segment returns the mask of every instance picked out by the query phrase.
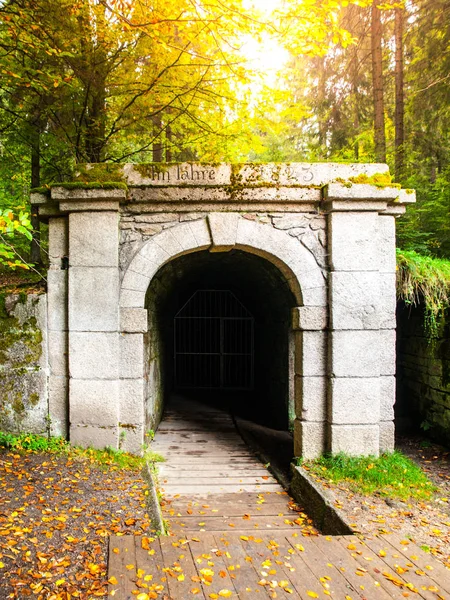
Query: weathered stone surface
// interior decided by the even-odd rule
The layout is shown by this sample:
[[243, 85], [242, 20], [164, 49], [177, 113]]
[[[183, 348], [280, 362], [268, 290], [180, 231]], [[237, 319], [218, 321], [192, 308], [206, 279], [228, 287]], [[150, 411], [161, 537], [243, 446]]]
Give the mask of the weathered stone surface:
[[378, 218], [378, 245], [379, 257], [378, 259], [379, 271], [383, 273], [395, 273], [396, 269], [396, 247], [395, 224], [395, 216], [390, 216], [380, 215]]
[[330, 273], [329, 279], [330, 301], [330, 325], [334, 330], [371, 329], [378, 329], [380, 320], [378, 307], [379, 303], [379, 274], [373, 271], [365, 272], [351, 272], [339, 271]]
[[113, 332], [70, 332], [69, 339], [69, 369], [70, 377], [77, 379], [117, 379], [119, 375], [119, 343], [118, 334]]
[[144, 427], [135, 425], [136, 426], [124, 427], [120, 427], [119, 441], [119, 445], [122, 450], [133, 454], [140, 455], [143, 453], [145, 438], [145, 434]]
[[273, 218], [272, 221], [275, 228], [283, 230], [288, 230], [293, 228], [297, 228], [306, 229], [311, 224], [312, 220], [312, 215], [306, 214], [294, 214], [290, 215], [281, 215]]
[[396, 398], [396, 389], [395, 391], [396, 382], [394, 376], [383, 376], [379, 378], [380, 380], [380, 421], [393, 421], [394, 417], [394, 406]]
[[71, 378], [69, 386], [70, 422], [72, 427], [76, 424], [82, 424], [93, 425], [99, 427], [117, 426], [119, 419], [119, 381], [109, 380], [81, 380]]
[[211, 165], [191, 163], [181, 163], [177, 165], [154, 164], [142, 165], [125, 164], [123, 167], [123, 173], [128, 184], [129, 185], [162, 186], [186, 186], [191, 185], [196, 186], [200, 185], [213, 186], [229, 184], [231, 180], [231, 165], [227, 164], [215, 165]]
[[103, 427], [79, 424], [70, 425], [70, 440], [71, 444], [86, 447], [92, 447], [102, 449], [107, 447], [118, 448], [119, 436], [118, 427]]
[[142, 378], [144, 374], [144, 352], [143, 335], [138, 333], [122, 333], [120, 336], [120, 374], [121, 378], [125, 379]]
[[326, 451], [326, 427], [325, 423], [319, 422], [307, 422], [296, 419], [294, 423], [294, 455], [303, 457], [306, 460], [320, 457]]
[[94, 206], [98, 206], [98, 210], [101, 210], [102, 203], [106, 201], [116, 201], [118, 202], [126, 200], [126, 190], [117, 188], [105, 189], [90, 189], [84, 188], [68, 189], [62, 186], [53, 186], [51, 189], [51, 198], [60, 202], [71, 203], [80, 203], [87, 202], [93, 204]]
[[0, 351], [0, 430], [15, 432], [29, 431], [35, 433], [46, 433], [48, 412], [47, 367], [48, 360], [47, 351], [47, 303], [45, 294], [30, 294], [25, 297], [18, 294], [1, 297], [0, 316], [0, 330], [1, 334]]
[[380, 358], [380, 375], [395, 375], [396, 371], [396, 330], [379, 330]]
[[119, 274], [117, 268], [107, 267], [72, 267], [69, 271], [69, 330], [74, 331], [118, 331], [118, 323]]
[[331, 453], [336, 454], [341, 452], [353, 456], [365, 456], [369, 455], [378, 456], [380, 449], [380, 438], [379, 425], [341, 425], [333, 424], [331, 427]]
[[69, 386], [67, 377], [50, 375], [48, 382], [48, 410], [51, 435], [58, 436], [67, 437], [69, 429]]
[[390, 453], [394, 451], [395, 447], [395, 426], [393, 421], [388, 421], [384, 422], [380, 422], [379, 427], [379, 445], [380, 453]]
[[331, 355], [330, 372], [333, 377], [378, 377], [380, 374], [380, 357], [381, 343], [378, 331], [364, 330], [366, 331], [331, 331]]
[[129, 270], [125, 275], [122, 281], [122, 288], [125, 289], [144, 292], [145, 293], [149, 286], [150, 282], [150, 276], [146, 275]]
[[148, 314], [146, 309], [136, 308], [122, 308], [120, 311], [120, 331], [128, 333], [145, 333], [148, 329]]
[[87, 212], [69, 214], [69, 236], [70, 266], [83, 267], [118, 267], [118, 212], [103, 212], [99, 213]]
[[338, 212], [333, 212], [329, 215], [328, 228], [330, 261], [333, 271], [379, 271], [378, 234], [378, 214], [374, 212], [363, 213], [355, 212], [342, 213]]
[[67, 330], [68, 326], [68, 308], [67, 304], [68, 294], [68, 272], [61, 270], [52, 270], [50, 269], [47, 274], [48, 298], [48, 324], [49, 330], [57, 330], [55, 331]]
[[399, 189], [395, 187], [380, 187], [372, 184], [362, 183], [329, 183], [325, 188], [324, 192], [326, 200], [337, 200], [392, 201], [396, 200], [399, 196]]
[[326, 375], [327, 354], [327, 333], [319, 331], [295, 332], [295, 369], [296, 375], [302, 375], [305, 377], [311, 376], [313, 377]]
[[325, 377], [309, 377], [295, 376], [295, 414], [298, 419], [304, 421], [313, 421], [322, 422], [327, 420], [327, 381]]
[[50, 330], [48, 333], [48, 345], [49, 371], [51, 375], [62, 376], [67, 377], [68, 373], [68, 331], [54, 331]]
[[144, 381], [141, 377], [134, 379], [122, 379], [120, 382], [120, 423], [124, 425], [142, 425], [144, 422]]
[[276, 183], [282, 185], [322, 186], [336, 179], [348, 179], [363, 173], [369, 176], [375, 175], [377, 173], [388, 172], [388, 167], [384, 164], [364, 164], [324, 163], [292, 163], [284, 165], [277, 163], [266, 163], [268, 164], [248, 165], [244, 165], [235, 176], [237, 181], [248, 184], [259, 185], [266, 182], [271, 184]]
[[397, 304], [396, 291], [396, 272], [391, 273], [379, 273], [379, 309], [380, 321], [379, 325], [380, 329], [395, 329], [396, 325], [396, 308]]
[[49, 219], [49, 261], [51, 266], [54, 265], [61, 269], [61, 262], [63, 258], [68, 256], [68, 226], [67, 217], [60, 217], [58, 218], [53, 218]]
[[330, 417], [331, 422], [335, 424], [377, 424], [380, 419], [380, 377], [366, 378], [356, 378], [342, 377], [331, 379], [330, 386], [330, 402], [331, 406]]
[[238, 222], [240, 217], [238, 213], [210, 213], [208, 216], [208, 220], [212, 241], [211, 252], [217, 252], [228, 251], [235, 247], [236, 242]]
[[302, 306], [292, 309], [292, 328], [295, 330], [307, 330], [309, 331], [322, 330], [326, 329], [328, 322], [328, 311], [327, 307], [317, 306]]

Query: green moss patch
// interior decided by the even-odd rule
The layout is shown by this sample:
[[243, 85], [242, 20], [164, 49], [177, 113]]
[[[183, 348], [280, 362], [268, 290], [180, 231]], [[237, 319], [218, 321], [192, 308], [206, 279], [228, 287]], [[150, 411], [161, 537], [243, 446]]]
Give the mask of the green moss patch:
[[436, 337], [441, 322], [450, 303], [450, 260], [434, 258], [422, 255], [414, 251], [404, 251], [397, 248], [397, 297], [407, 303], [415, 306], [423, 303], [425, 308], [425, 328], [427, 335], [431, 338]]
[[124, 183], [119, 181], [109, 181], [101, 182], [103, 181], [81, 182], [78, 181], [74, 182], [65, 182], [56, 184], [51, 187], [61, 187], [68, 190], [87, 189], [85, 190], [98, 189], [120, 189], [127, 190], [128, 186]]

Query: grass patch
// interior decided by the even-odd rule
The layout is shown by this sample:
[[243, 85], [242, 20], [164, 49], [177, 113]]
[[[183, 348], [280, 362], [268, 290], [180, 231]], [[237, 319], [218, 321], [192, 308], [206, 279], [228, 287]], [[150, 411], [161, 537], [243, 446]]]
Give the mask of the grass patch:
[[450, 303], [450, 260], [440, 259], [421, 255], [414, 251], [405, 251], [397, 249], [397, 297], [406, 303], [414, 306], [423, 303], [425, 307], [425, 329], [429, 337], [436, 337], [440, 321], [443, 321], [444, 314]]
[[419, 466], [399, 452], [395, 452], [391, 454], [383, 454], [379, 458], [371, 457], [352, 457], [342, 454], [332, 456], [326, 455], [314, 461], [303, 462], [302, 466], [312, 473], [333, 483], [345, 482], [352, 490], [368, 495], [376, 494], [387, 497], [405, 500], [409, 498], [424, 499], [430, 498], [436, 488], [423, 472]]
[[104, 449], [84, 448], [77, 446], [72, 446], [66, 439], [59, 437], [50, 437], [24, 433], [22, 434], [13, 434], [0, 431], [0, 447], [6, 448], [16, 452], [41, 452], [57, 454], [64, 454], [73, 459], [86, 460], [103, 468], [113, 468], [135, 470], [142, 468], [144, 461], [143, 457], [137, 456], [109, 447]]

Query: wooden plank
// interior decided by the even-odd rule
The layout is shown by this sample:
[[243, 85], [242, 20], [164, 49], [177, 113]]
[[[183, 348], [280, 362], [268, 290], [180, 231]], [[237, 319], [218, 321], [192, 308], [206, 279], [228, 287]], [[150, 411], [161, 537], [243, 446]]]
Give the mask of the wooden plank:
[[360, 566], [358, 562], [345, 552], [338, 540], [335, 539], [331, 536], [312, 536], [310, 539], [327, 557], [329, 561], [340, 571], [351, 585], [361, 594], [361, 585], [364, 590], [363, 596], [368, 595], [379, 600], [389, 600], [392, 598], [371, 575], [370, 573]]
[[173, 600], [184, 599], [192, 596], [191, 589], [196, 587], [200, 590], [198, 594], [192, 597], [206, 599], [199, 584], [193, 582], [191, 578], [197, 576], [197, 572], [188, 543], [175, 537], [165, 537], [160, 539], [161, 550], [163, 555], [164, 567], [166, 569], [167, 585], [170, 595]]
[[214, 593], [218, 594], [220, 590], [226, 589], [233, 593], [230, 598], [239, 598], [237, 590], [234, 585], [234, 579], [232, 579], [222, 555], [223, 551], [218, 548], [215, 538], [212, 534], [205, 533], [200, 537], [195, 539], [198, 541], [191, 540], [189, 544], [198, 576], [202, 578], [202, 568], [212, 569], [213, 574], [211, 585], [207, 585], [203, 580], [201, 584], [205, 597], [209, 598], [210, 593]]
[[[135, 542], [136, 562], [137, 572], [140, 576], [136, 583], [137, 588], [141, 592], [155, 591], [155, 586], [162, 586], [166, 589], [166, 575], [162, 570], [164, 565], [160, 543], [160, 538], [149, 538], [146, 536], [135, 536]], [[149, 582], [144, 579], [149, 576], [153, 577]], [[157, 592], [162, 593], [157, 587]], [[147, 546], [144, 549], [143, 545]]]
[[179, 476], [175, 475], [165, 475], [160, 477], [159, 480], [160, 485], [164, 487], [164, 481], [176, 483], [182, 485], [187, 484], [194, 485], [198, 484], [203, 485], [207, 484], [211, 485], [248, 484], [259, 484], [263, 485], [268, 484], [275, 484], [279, 485], [273, 477], [266, 476], [264, 479], [260, 476], [216, 477], [207, 477], [195, 478], [187, 476]]
[[295, 511], [290, 511], [286, 503], [274, 504], [276, 503], [265, 504], [260, 506], [250, 505], [239, 505], [235, 506], [228, 504], [224, 506], [214, 504], [211, 509], [203, 509], [196, 507], [191, 508], [184, 506], [177, 505], [173, 506], [168, 503], [163, 506], [163, 511], [170, 519], [170, 516], [195, 516], [198, 520], [205, 516], [213, 516], [225, 518], [234, 517], [240, 521], [248, 519], [243, 515], [248, 515], [252, 518], [258, 518], [261, 516], [282, 516], [295, 519], [301, 516]]
[[258, 469], [254, 468], [236, 468], [228, 465], [218, 466], [211, 470], [206, 470], [202, 468], [197, 470], [193, 467], [188, 469], [174, 465], [158, 466], [158, 473], [161, 475], [166, 475], [171, 476], [175, 475], [180, 476], [188, 476], [191, 478], [207, 478], [211, 477], [212, 473], [217, 477], [226, 477], [230, 476], [235, 477], [264, 477], [269, 475], [268, 471], [262, 468]]
[[[331, 592], [332, 596], [343, 598], [347, 595], [353, 596], [358, 595], [358, 589], [348, 581], [343, 572], [337, 567], [333, 563], [330, 559], [314, 542], [312, 537], [293, 538], [288, 535], [287, 540], [291, 546], [295, 554], [298, 554], [324, 588]], [[304, 550], [297, 547], [298, 543]]]
[[[135, 585], [136, 575], [135, 536], [131, 535], [123, 536], [111, 536], [109, 540], [108, 581], [112, 576], [119, 582], [115, 585], [110, 583], [108, 585], [108, 598], [115, 589], [114, 596], [119, 600], [132, 600], [136, 597], [132, 592], [137, 589]], [[132, 565], [133, 569], [126, 569], [127, 565]]]
[[245, 560], [248, 556], [242, 545], [239, 534], [216, 534], [214, 537], [216, 543], [216, 547], [223, 550], [223, 559], [228, 571], [236, 577], [233, 582], [240, 600], [255, 600], [256, 597], [262, 600], [271, 598], [266, 588], [257, 584], [261, 578], [252, 561]]
[[398, 575], [402, 575], [402, 578], [415, 587], [419, 595], [426, 600], [436, 600], [435, 593], [422, 588], [432, 586], [433, 582], [426, 576], [421, 576], [416, 573], [413, 564], [395, 548], [384, 538], [374, 536], [372, 537], [365, 537], [365, 542], [376, 554], [380, 555], [380, 551], [384, 553], [382, 557], [383, 561]]
[[342, 546], [363, 568], [367, 569], [370, 574], [391, 597], [395, 600], [405, 599], [403, 593], [407, 588], [397, 586], [382, 574], [385, 573], [406, 585], [407, 581], [404, 578], [395, 572], [384, 562], [382, 558], [363, 542], [354, 536], [339, 536], [337, 539]]
[[217, 516], [195, 516], [169, 517], [169, 527], [179, 527], [182, 525], [184, 530], [189, 531], [225, 531], [231, 528], [236, 531], [252, 532], [256, 535], [258, 532], [279, 531], [277, 530], [289, 531], [298, 530], [299, 526], [294, 521], [295, 517], [289, 516], [273, 516], [257, 515], [244, 520], [241, 518]]
[[265, 484], [260, 485], [252, 484], [228, 485], [227, 486], [225, 481], [223, 485], [192, 485], [178, 486], [174, 485], [168, 486], [163, 486], [161, 490], [165, 496], [171, 497], [170, 496], [183, 494], [186, 495], [194, 495], [194, 494], [206, 496], [209, 494], [218, 494], [243, 491], [246, 492], [273, 491], [277, 491], [281, 487], [277, 484]]
[[418, 546], [409, 539], [407, 545], [400, 544], [403, 539], [396, 533], [393, 533], [380, 536], [380, 539], [386, 540], [399, 552], [404, 556], [419, 569], [427, 573], [428, 577], [433, 580], [438, 587], [446, 592], [450, 596], [450, 569], [448, 569], [435, 558], [431, 555], [426, 553]]
[[[303, 600], [310, 600], [307, 591], [317, 593], [320, 598], [322, 589], [319, 583], [308, 568], [293, 554], [288, 553], [290, 546], [284, 535], [270, 536], [266, 535], [261, 536], [263, 541], [261, 545], [263, 550], [257, 545], [250, 542], [242, 542], [244, 548], [252, 559], [254, 564], [262, 578], [266, 580], [274, 579], [278, 581], [287, 581], [289, 590], [296, 593], [296, 595], [288, 592], [283, 592], [289, 598], [297, 597]], [[270, 573], [271, 570], [276, 570], [275, 574]], [[276, 590], [278, 595], [278, 587]]]

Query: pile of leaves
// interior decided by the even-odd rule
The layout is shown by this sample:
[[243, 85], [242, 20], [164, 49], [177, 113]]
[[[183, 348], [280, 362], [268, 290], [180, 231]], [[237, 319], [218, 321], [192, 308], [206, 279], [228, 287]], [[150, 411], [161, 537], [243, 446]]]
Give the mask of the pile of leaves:
[[63, 439], [24, 435], [0, 434], [0, 500], [0, 598], [21, 599], [31, 597], [37, 600], [55, 600], [103, 598], [107, 596], [107, 545], [109, 536], [129, 534], [142, 535], [152, 533], [146, 502], [148, 488], [141, 476], [141, 459], [113, 450], [99, 451], [91, 449], [71, 448]]

